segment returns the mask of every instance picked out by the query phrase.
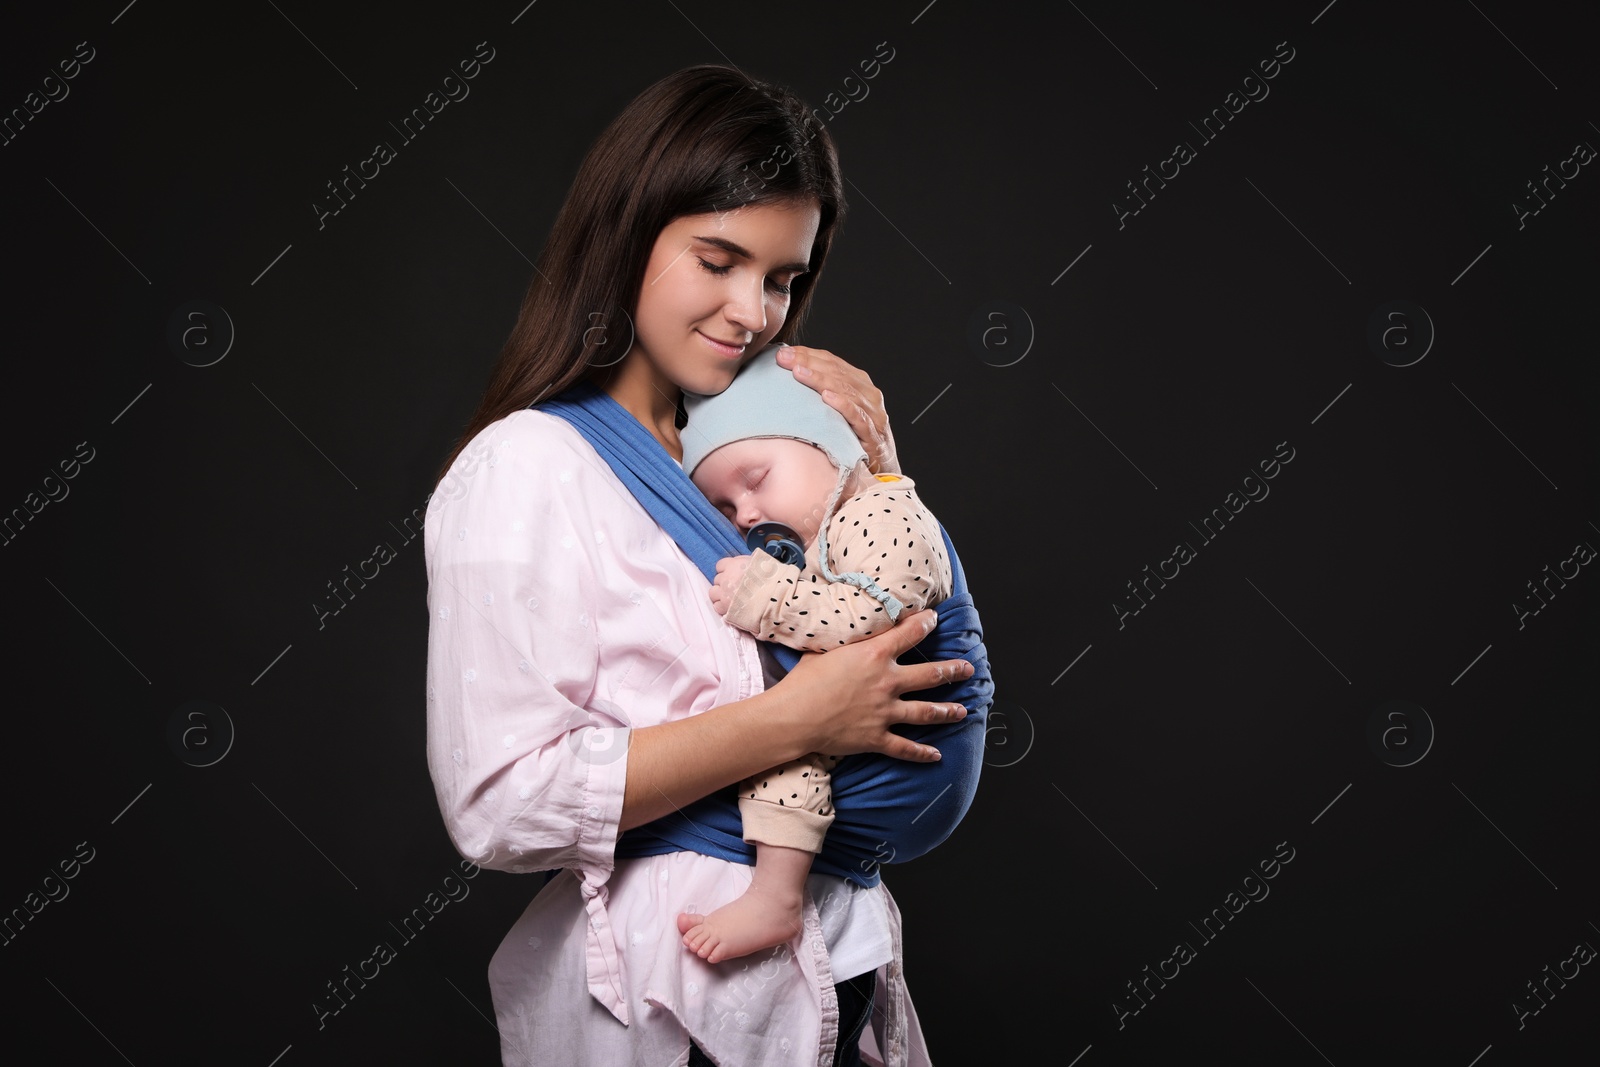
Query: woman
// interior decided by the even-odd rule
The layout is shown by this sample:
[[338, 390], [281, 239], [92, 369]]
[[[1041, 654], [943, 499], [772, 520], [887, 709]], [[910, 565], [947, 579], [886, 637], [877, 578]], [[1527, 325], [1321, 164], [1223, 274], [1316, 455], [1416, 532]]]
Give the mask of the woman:
[[[921, 1032], [902, 979], [898, 913], [876, 866], [933, 848], [964, 814], [976, 781], [985, 698], [969, 717], [947, 694], [989, 677], [975, 615], [962, 619], [955, 655], [902, 665], [896, 659], [924, 640], [936, 614], [924, 610], [875, 638], [799, 661], [779, 683], [768, 647], [720, 620], [676, 516], [659, 512], [661, 487], [681, 481], [681, 392], [719, 393], [748, 356], [798, 329], [844, 207], [834, 146], [793, 95], [720, 66], [681, 70], [643, 91], [601, 135], [579, 169], [482, 402], [452, 454], [426, 512], [425, 541], [429, 578], [428, 759], [442, 813], [456, 848], [480, 866], [514, 872], [557, 870], [498, 948], [489, 975], [506, 1064], [703, 1064], [860, 1063], [857, 1043], [870, 1018], [874, 1062], [926, 1064]], [[799, 938], [768, 953], [711, 966], [679, 944], [678, 915], [705, 911], [739, 895], [751, 879], [729, 786], [808, 751], [850, 754], [861, 804], [851, 811], [852, 778], [835, 776], [838, 850], [817, 856]], [[865, 374], [828, 352], [799, 347], [783, 361], [849, 419], [880, 471], [898, 471], [882, 397]], [[939, 748], [888, 729], [910, 723], [954, 758], [942, 765]], [[947, 699], [902, 699], [936, 687]]]

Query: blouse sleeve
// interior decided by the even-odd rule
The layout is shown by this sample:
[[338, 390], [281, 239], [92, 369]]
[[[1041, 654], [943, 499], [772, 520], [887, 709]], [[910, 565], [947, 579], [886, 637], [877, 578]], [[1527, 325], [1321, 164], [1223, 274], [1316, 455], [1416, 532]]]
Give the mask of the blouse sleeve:
[[552, 417], [538, 412], [519, 412], [488, 427], [466, 447], [428, 501], [424, 533], [428, 580], [427, 759], [441, 813], [455, 848], [477, 865], [515, 873], [572, 867], [600, 881], [611, 869], [621, 815], [630, 730], [621, 710], [591, 711], [599, 666], [595, 603], [595, 525], [587, 514], [589, 501], [615, 492], [613, 487], [596, 483], [595, 457], [582, 455]]

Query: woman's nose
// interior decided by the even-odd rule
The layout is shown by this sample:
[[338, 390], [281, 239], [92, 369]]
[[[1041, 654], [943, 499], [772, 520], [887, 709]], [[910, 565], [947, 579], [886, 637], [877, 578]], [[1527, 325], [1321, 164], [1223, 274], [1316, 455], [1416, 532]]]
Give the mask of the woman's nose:
[[764, 290], [764, 279], [758, 277], [753, 285], [743, 286], [731, 296], [724, 312], [731, 323], [754, 335], [759, 335], [764, 332], [766, 325]]

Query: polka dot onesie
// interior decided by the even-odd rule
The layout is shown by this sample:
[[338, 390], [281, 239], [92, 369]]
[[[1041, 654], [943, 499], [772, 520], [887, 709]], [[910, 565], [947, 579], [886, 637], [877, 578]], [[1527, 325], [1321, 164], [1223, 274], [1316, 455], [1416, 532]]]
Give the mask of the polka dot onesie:
[[[764, 550], [755, 551], [725, 615], [728, 622], [762, 639], [775, 641], [803, 651], [824, 651], [875, 635], [891, 627], [900, 615], [936, 605], [951, 593], [952, 577], [938, 523], [921, 503], [910, 478], [878, 474], [881, 485], [850, 498], [837, 507], [826, 531], [828, 571], [847, 580], [826, 582], [819, 561], [820, 538], [808, 549], [805, 569], [781, 563]], [[819, 852], [832, 819], [831, 772], [840, 757], [813, 753], [741, 782], [739, 795], [744, 841]], [[875, 593], [886, 594], [901, 606], [897, 609]]]

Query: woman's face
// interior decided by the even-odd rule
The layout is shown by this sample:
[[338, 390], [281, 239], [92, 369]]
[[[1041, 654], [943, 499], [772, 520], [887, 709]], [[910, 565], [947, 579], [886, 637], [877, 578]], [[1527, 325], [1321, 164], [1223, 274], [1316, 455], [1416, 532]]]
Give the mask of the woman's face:
[[683, 391], [712, 395], [724, 391], [741, 365], [774, 338], [786, 320], [790, 305], [789, 286], [806, 270], [820, 220], [820, 209], [814, 200], [797, 203], [747, 205], [730, 212], [683, 216], [669, 223], [657, 237], [643, 280], [634, 319], [634, 346], [629, 355], [647, 360], [659, 375]]

